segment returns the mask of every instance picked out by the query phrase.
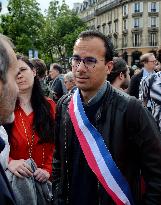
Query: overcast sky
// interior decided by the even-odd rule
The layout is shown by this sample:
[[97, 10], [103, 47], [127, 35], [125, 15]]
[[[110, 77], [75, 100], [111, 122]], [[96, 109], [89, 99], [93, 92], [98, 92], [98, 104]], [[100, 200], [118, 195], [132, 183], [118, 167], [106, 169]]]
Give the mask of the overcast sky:
[[[43, 11], [48, 8], [49, 2], [52, 0], [36, 0], [40, 3], [40, 7], [42, 10]], [[81, 3], [84, 1], [82, 0], [65, 0], [67, 5], [69, 5], [70, 9], [72, 9], [73, 5], [73, 3], [80, 2]], [[7, 9], [6, 11], [6, 7], [8, 3], [7, 2], [9, 1], [5, 0], [1, 0], [2, 4], [2, 13], [6, 13]], [[61, 4], [62, 1], [63, 0], [59, 0]]]
[[[37, 0], [40, 4], [43, 11], [44, 7], [45, 9], [48, 8], [49, 2], [52, 0]], [[69, 5], [70, 9], [71, 8], [73, 7], [73, 3], [80, 2], [80, 3], [84, 1], [82, 0], [65, 0], [66, 4]], [[61, 2], [63, 1], [59, 0], [61, 4]]]

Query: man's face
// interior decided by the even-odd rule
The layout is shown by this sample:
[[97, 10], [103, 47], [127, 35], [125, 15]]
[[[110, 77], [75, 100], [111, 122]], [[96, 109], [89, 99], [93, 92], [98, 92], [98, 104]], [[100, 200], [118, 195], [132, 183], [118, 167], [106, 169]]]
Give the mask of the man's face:
[[6, 75], [6, 81], [5, 85], [1, 80], [0, 83], [0, 124], [9, 123], [13, 121], [14, 117], [13, 118], [13, 114], [15, 107], [15, 105], [18, 93], [18, 87], [16, 81], [17, 73], [18, 75], [17, 60], [14, 51], [10, 48], [8, 48], [8, 52], [10, 56], [11, 62], [11, 66], [10, 66]]
[[66, 88], [69, 92], [75, 85], [75, 84], [74, 80], [69, 80], [65, 78], [64, 79], [64, 83], [66, 87]]
[[144, 63], [144, 67], [148, 69], [149, 71], [153, 71], [156, 67], [157, 63], [157, 61], [154, 55], [153, 55], [149, 57], [148, 62]]
[[105, 60], [105, 48], [104, 43], [101, 39], [97, 38], [89, 38], [87, 39], [78, 39], [75, 44], [73, 52], [73, 56], [79, 59], [90, 59], [90, 58], [96, 60], [94, 66], [90, 66], [90, 62], [85, 65], [83, 61], [76, 65], [73, 59], [72, 66], [72, 71], [74, 75], [74, 80], [76, 85], [81, 91], [82, 92], [88, 92], [88, 94], [92, 96], [96, 94], [105, 81], [107, 76], [107, 74], [109, 74], [111, 70], [111, 65], [110, 67], [111, 62], [106, 63]]
[[50, 68], [49, 75], [51, 78], [51, 79], [55, 79], [59, 74], [59, 73], [56, 69], [52, 68]]
[[124, 76], [124, 77], [121, 87], [123, 89], [127, 89], [130, 83], [130, 75], [129, 74], [130, 72], [128, 67], [126, 73]]

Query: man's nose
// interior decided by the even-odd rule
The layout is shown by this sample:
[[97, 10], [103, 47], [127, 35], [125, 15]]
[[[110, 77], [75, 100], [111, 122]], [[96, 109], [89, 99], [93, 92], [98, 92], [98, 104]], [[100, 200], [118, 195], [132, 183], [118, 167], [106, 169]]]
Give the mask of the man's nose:
[[85, 70], [86, 72], [86, 67], [84, 61], [82, 59], [79, 64], [77, 66], [77, 70]]

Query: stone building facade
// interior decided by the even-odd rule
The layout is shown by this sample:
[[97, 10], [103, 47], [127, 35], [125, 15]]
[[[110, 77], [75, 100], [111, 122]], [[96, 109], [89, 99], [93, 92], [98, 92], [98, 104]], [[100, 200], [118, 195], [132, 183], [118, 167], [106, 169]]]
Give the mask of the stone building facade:
[[74, 9], [78, 14], [87, 24], [89, 29], [96, 29], [102, 32], [110, 37], [119, 55], [123, 56], [130, 66], [131, 65], [138, 64], [139, 62], [140, 55], [148, 52], [152, 52], [156, 53], [161, 45], [161, 0], [84, 0], [83, 3], [74, 5]]

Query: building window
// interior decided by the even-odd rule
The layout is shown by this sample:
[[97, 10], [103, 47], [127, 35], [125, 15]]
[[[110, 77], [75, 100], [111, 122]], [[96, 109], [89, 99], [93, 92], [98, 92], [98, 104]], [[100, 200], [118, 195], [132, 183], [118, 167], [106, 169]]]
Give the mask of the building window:
[[126, 4], [124, 5], [123, 6], [123, 16], [129, 15], [128, 14], [128, 5]]
[[156, 27], [156, 17], [151, 17], [151, 27]]
[[127, 30], [127, 19], [124, 19], [123, 22], [123, 30]]
[[159, 18], [154, 16], [150, 17], [148, 19], [148, 27], [150, 28], [154, 28], [159, 27]]
[[102, 31], [104, 35], [106, 32], [106, 24], [103, 24], [102, 27]]
[[151, 2], [151, 12], [156, 12], [156, 2]]
[[150, 33], [149, 36], [149, 45], [152, 46], [157, 46], [157, 33]]
[[135, 4], [134, 2], [134, 12], [137, 13], [135, 12], [140, 12], [140, 2], [136, 2]]
[[115, 32], [118, 32], [118, 21], [115, 21], [114, 24], [115, 28]]
[[133, 8], [133, 13], [143, 12], [143, 2], [138, 2], [140, 1], [133, 3], [133, 7], [132, 10]]
[[100, 25], [98, 25], [97, 28], [98, 31], [100, 31]]
[[136, 47], [140, 46], [141, 44], [140, 45], [141, 39], [140, 41], [141, 36], [140, 38], [140, 33], [133, 33], [133, 46]]
[[112, 32], [112, 24], [110, 23], [108, 23], [108, 26], [109, 34], [113, 33]]
[[148, 12], [159, 12], [159, 5], [160, 7], [159, 3], [160, 2], [148, 2]]
[[118, 46], [118, 38], [116, 36], [114, 39], [114, 47], [117, 48]]
[[139, 28], [139, 18], [134, 18], [134, 28]]
[[123, 47], [127, 47], [127, 35], [123, 35]]

